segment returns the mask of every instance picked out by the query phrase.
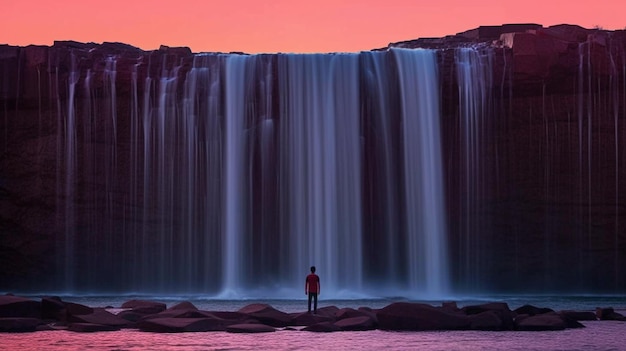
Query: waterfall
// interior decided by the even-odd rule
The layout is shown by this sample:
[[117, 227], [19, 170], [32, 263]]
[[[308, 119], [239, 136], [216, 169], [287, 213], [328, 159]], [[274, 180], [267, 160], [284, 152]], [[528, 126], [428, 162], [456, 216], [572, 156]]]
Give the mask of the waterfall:
[[490, 173], [487, 167], [487, 154], [486, 147], [490, 138], [488, 126], [491, 115], [491, 98], [489, 91], [493, 82], [491, 64], [493, 53], [490, 49], [470, 48], [460, 48], [455, 50], [455, 60], [456, 76], [458, 83], [460, 140], [459, 145], [459, 168], [462, 172], [458, 176], [460, 192], [463, 196], [459, 205], [462, 211], [461, 236], [459, 242], [461, 247], [460, 251], [463, 258], [459, 261], [462, 266], [462, 275], [465, 279], [464, 288], [475, 291], [481, 289], [477, 284], [480, 280], [480, 274], [486, 267], [483, 261], [487, 252], [481, 248], [483, 244], [480, 238], [489, 231], [488, 226], [481, 211], [484, 207], [483, 202], [488, 188], [487, 181]]
[[239, 259], [247, 256], [245, 239], [247, 235], [244, 192], [246, 188], [244, 167], [245, 157], [244, 121], [246, 104], [245, 98], [246, 76], [246, 68], [251, 58], [244, 56], [234, 55], [228, 57], [226, 63], [226, 102], [225, 125], [225, 146], [224, 150], [225, 170], [224, 178], [225, 184], [223, 198], [225, 202], [224, 257], [224, 268], [225, 274], [224, 289], [227, 291], [236, 289], [242, 286], [244, 276], [242, 270], [246, 264]]
[[446, 231], [443, 195], [441, 153], [439, 97], [436, 52], [426, 50], [393, 49], [398, 64], [401, 98], [403, 131], [402, 135], [404, 147], [403, 151], [406, 217], [409, 282], [409, 290], [421, 290], [427, 296], [439, 296], [448, 290], [446, 244]]
[[358, 56], [354, 54], [333, 55], [284, 55], [279, 58], [279, 75], [286, 77], [280, 93], [281, 105], [285, 107], [280, 134], [281, 157], [281, 170], [285, 178], [280, 187], [285, 193], [285, 206], [281, 221], [289, 237], [284, 239], [290, 243], [286, 248], [289, 259], [285, 264], [292, 266], [287, 277], [298, 282], [308, 266], [316, 264], [325, 275], [325, 285], [331, 292], [347, 289], [359, 290], [362, 282], [361, 211], [360, 159], [358, 61]]
[[[108, 278], [83, 278], [82, 271], [63, 267], [68, 277], [81, 277], [75, 283], [77, 290], [99, 290], [177, 293], [200, 293], [223, 297], [270, 296], [295, 297], [311, 264], [318, 267], [324, 296], [330, 297], [397, 295], [427, 298], [439, 298], [450, 291], [441, 144], [439, 80], [436, 50], [396, 50], [345, 54], [284, 54], [271, 55], [195, 54], [191, 61], [177, 61], [167, 56], [151, 57], [134, 63], [129, 72], [119, 72], [117, 59], [109, 56], [104, 63], [103, 85], [97, 85], [93, 71], [84, 75], [85, 91], [68, 94], [65, 106], [72, 107], [74, 94], [85, 103], [73, 115], [90, 125], [82, 133], [73, 123], [67, 125], [66, 134], [81, 133], [90, 161], [84, 161], [80, 173], [90, 186], [69, 179], [63, 192], [85, 192], [88, 205], [99, 209], [70, 226], [75, 233], [61, 250], [75, 259], [73, 266], [82, 265]], [[71, 149], [69, 138], [61, 149]], [[85, 248], [90, 254], [78, 255]]]

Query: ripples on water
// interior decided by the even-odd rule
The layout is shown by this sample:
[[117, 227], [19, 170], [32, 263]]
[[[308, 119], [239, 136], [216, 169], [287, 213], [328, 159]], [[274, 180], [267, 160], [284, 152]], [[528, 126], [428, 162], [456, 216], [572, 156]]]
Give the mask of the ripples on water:
[[[252, 334], [237, 334], [222, 332], [182, 333], [165, 334], [142, 332], [130, 329], [112, 332], [78, 333], [67, 331], [45, 331], [21, 334], [0, 334], [0, 350], [61, 350], [65, 351], [86, 350], [297, 350], [496, 350], [626, 350], [626, 343], [623, 336], [626, 331], [626, 322], [596, 321], [584, 323], [587, 328], [550, 332], [492, 332], [470, 331], [410, 332], [390, 332], [377, 330], [362, 332], [313, 333], [297, 330], [280, 330], [274, 333]], [[606, 307], [611, 306], [621, 310], [626, 309], [626, 299], [622, 297], [597, 297], [548, 297], [508, 298], [509, 306], [513, 309], [527, 303], [559, 310], [564, 309], [591, 310], [598, 306]], [[219, 301], [199, 299], [152, 298], [165, 302], [170, 306], [184, 300], [192, 301], [198, 308], [217, 310], [236, 310], [252, 302], [265, 302], [285, 312], [302, 311], [305, 301]], [[65, 296], [64, 301], [77, 302], [92, 306], [117, 306], [131, 298], [92, 297], [70, 298]], [[334, 305], [340, 307], [351, 307], [368, 306], [376, 308], [386, 306], [390, 300], [361, 300], [357, 301], [327, 301], [322, 305]], [[458, 303], [462, 306], [477, 303], [480, 299]], [[489, 298], [488, 301], [496, 301], [500, 298]]]
[[127, 330], [112, 332], [80, 333], [65, 331], [45, 331], [23, 334], [2, 334], [0, 341], [0, 347], [4, 350], [61, 350], [65, 351], [88, 350], [317, 350], [493, 350], [626, 350], [623, 334], [626, 330], [626, 322], [597, 321], [584, 323], [588, 328], [551, 332], [488, 332], [466, 331], [416, 332], [389, 332], [383, 331], [316, 333], [295, 330], [281, 330], [273, 333], [253, 334], [235, 334], [222, 332], [185, 333], [163, 334]]

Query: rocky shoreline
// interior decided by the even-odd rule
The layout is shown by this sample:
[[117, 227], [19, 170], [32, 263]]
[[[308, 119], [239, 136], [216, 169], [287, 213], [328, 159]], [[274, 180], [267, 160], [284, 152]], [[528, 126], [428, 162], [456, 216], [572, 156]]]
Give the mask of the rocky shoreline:
[[298, 330], [321, 332], [382, 330], [393, 331], [475, 330], [486, 331], [553, 331], [586, 327], [580, 322], [601, 320], [626, 321], [626, 317], [610, 307], [598, 308], [594, 311], [555, 311], [549, 308], [525, 305], [513, 310], [505, 302], [493, 302], [459, 308], [456, 302], [446, 302], [439, 306], [410, 302], [393, 302], [382, 308], [374, 309], [369, 307], [347, 308], [328, 306], [321, 308], [314, 314], [306, 312], [286, 313], [266, 304], [256, 303], [250, 304], [236, 311], [211, 311], [199, 309], [190, 302], [183, 301], [169, 307], [161, 302], [142, 300], [128, 300], [120, 306], [93, 307], [66, 301], [54, 296], [44, 297], [39, 300], [11, 295], [0, 296], [0, 332], [9, 333], [51, 330], [67, 330], [77, 332], [115, 331], [123, 329], [136, 329], [140, 331], [161, 333], [222, 331], [236, 333], [250, 333], [271, 332], [279, 330]]

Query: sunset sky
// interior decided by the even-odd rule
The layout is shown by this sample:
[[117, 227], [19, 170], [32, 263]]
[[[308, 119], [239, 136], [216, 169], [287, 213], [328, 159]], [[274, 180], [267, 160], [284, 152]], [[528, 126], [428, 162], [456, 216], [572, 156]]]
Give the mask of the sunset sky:
[[240, 51], [249, 53], [276, 52], [353, 52], [383, 47], [392, 42], [425, 37], [439, 37], [486, 25], [498, 25], [506, 23], [537, 23], [546, 26], [565, 23], [576, 24], [589, 28], [597, 26], [607, 29], [625, 29], [624, 0], [593, 1], [585, 0], [521, 0], [515, 1], [493, 0], [476, 1], [464, 0], [268, 0], [181, 0], [175, 1], [149, 0], [108, 0], [104, 1], [82, 0], [1, 0], [0, 43], [24, 46], [29, 44], [52, 45], [54, 40], [73, 40], [83, 42], [123, 42], [147, 50], [157, 49], [160, 45], [189, 47], [195, 52], [217, 51], [221, 52]]

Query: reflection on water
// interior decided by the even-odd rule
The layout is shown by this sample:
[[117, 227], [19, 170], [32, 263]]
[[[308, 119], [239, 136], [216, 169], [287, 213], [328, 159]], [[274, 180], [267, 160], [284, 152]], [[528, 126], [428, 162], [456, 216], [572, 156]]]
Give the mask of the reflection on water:
[[113, 332], [77, 333], [66, 331], [46, 331], [24, 334], [4, 334], [0, 340], [0, 347], [4, 350], [61, 350], [65, 351], [84, 350], [239, 350], [396, 350], [612, 350], [624, 349], [622, 334], [626, 329], [626, 322], [596, 321], [598, 322], [585, 322], [586, 329], [571, 329], [555, 332], [489, 332], [467, 331], [417, 332], [389, 332], [383, 331], [316, 333], [295, 330], [281, 330], [274, 333], [256, 334], [236, 334], [221, 332], [162, 334], [127, 330]]

